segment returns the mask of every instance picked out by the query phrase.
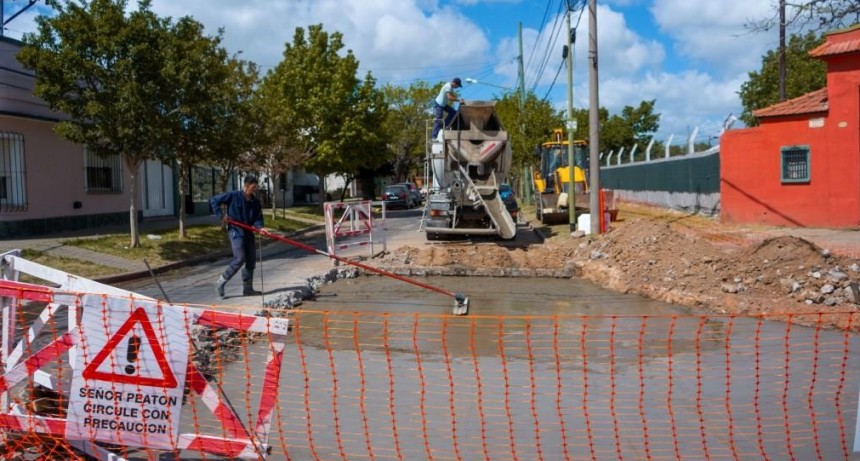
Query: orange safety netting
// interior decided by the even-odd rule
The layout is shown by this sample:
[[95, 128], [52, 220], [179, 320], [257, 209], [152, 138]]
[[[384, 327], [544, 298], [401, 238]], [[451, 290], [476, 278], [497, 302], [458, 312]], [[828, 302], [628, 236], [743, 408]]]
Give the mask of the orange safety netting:
[[[103, 345], [85, 348], [90, 328], [68, 328], [68, 319], [86, 319], [94, 298], [7, 285], [4, 300], [14, 299], [15, 317], [8, 320], [21, 354], [3, 354], [8, 361], [0, 386], [7, 398], [0, 409], [1, 459], [86, 459], [108, 451], [129, 459], [222, 459], [226, 457], [287, 460], [827, 460], [852, 458], [858, 394], [858, 337], [852, 332], [824, 328], [823, 314], [804, 317], [808, 326], [761, 316], [569, 316], [469, 317], [300, 311], [289, 312], [289, 330], [265, 331], [279, 319], [243, 312], [155, 303], [148, 310], [151, 334], [140, 323], [126, 329], [106, 326]], [[104, 324], [126, 304], [129, 319], [145, 301], [99, 296]], [[81, 425], [84, 417], [101, 418], [98, 429], [88, 424], [82, 434], [102, 437], [69, 436], [69, 426]], [[173, 361], [175, 349], [187, 340], [188, 366], [180, 372]], [[145, 370], [142, 357], [162, 348], [166, 362]], [[170, 374], [180, 378], [181, 398], [171, 401]], [[179, 330], [171, 330], [168, 311], [181, 311]], [[853, 322], [854, 312], [827, 312]], [[40, 333], [28, 335], [28, 328], [43, 322]], [[81, 383], [104, 392], [81, 392]], [[119, 397], [104, 395], [107, 390], [122, 391]], [[124, 341], [133, 331], [140, 340]], [[151, 413], [165, 408], [172, 414]], [[115, 403], [97, 408], [106, 399]], [[42, 309], [55, 306], [49, 316]], [[152, 419], [141, 416], [149, 408]]]

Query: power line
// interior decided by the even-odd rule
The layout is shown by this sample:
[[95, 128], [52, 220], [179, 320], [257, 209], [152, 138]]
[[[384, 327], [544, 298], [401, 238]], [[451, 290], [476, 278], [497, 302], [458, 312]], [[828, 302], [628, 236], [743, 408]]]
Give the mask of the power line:
[[535, 74], [535, 82], [532, 86], [532, 92], [536, 87], [539, 81], [540, 82], [551, 57], [552, 51], [556, 46], [558, 39], [563, 27], [562, 22], [563, 15], [561, 13], [564, 0], [561, 0], [555, 22], [551, 31], [544, 52], [543, 58], [542, 58]]
[[548, 16], [552, 2], [548, 0], [546, 7], [543, 18], [542, 18], [540, 26], [538, 30], [539, 31], [538, 40], [536, 40], [533, 46], [529, 59], [526, 63], [527, 69], [531, 64], [531, 57], [534, 56], [536, 50], [538, 45], [540, 36], [543, 32], [545, 26], [547, 22]]
[[[550, 87], [544, 96], [543, 100], [547, 100], [547, 99], [555, 84], [556, 83], [561, 70], [564, 66], [565, 61], [562, 60]], [[579, 11], [579, 15], [574, 26], [572, 30], [574, 31], [577, 29], [585, 10], [587, 4], [585, 0], [583, 0], [580, 7]], [[573, 59], [574, 57], [573, 49], [568, 50], [568, 54], [567, 59]], [[538, 80], [536, 81], [533, 89], [536, 88]]]
[[564, 61], [562, 60], [550, 86], [545, 95], [541, 100], [546, 101], [550, 93], [553, 89], [556, 82], [564, 65]]

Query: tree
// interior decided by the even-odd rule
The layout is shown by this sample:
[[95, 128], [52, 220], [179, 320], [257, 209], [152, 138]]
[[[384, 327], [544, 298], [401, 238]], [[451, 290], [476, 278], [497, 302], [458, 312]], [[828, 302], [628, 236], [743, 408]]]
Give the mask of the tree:
[[169, 93], [169, 83], [161, 79], [167, 24], [150, 10], [150, 1], [139, 1], [137, 10], [126, 15], [127, 0], [105, 0], [77, 1], [53, 2], [57, 14], [53, 17], [37, 16], [37, 31], [23, 36], [23, 46], [17, 57], [21, 63], [36, 73], [34, 94], [42, 99], [54, 110], [67, 114], [70, 118], [57, 123], [55, 130], [62, 138], [85, 146], [92, 153], [102, 156], [121, 155], [130, 177], [129, 196], [130, 246], [139, 247], [135, 190], [138, 169], [145, 160], [166, 155], [165, 145], [170, 133], [165, 95]]
[[[860, 4], [855, 0], [804, 0], [806, 1], [786, 2], [786, 12], [785, 25], [796, 30], [806, 30], [816, 32], [820, 32], [852, 26], [860, 21]], [[746, 27], [755, 31], [767, 31], [780, 26], [779, 3], [774, 8], [775, 14], [767, 18], [750, 22]]]
[[[823, 38], [810, 32], [804, 35], [794, 35], [790, 37], [786, 52], [786, 97], [790, 99], [797, 97], [824, 87], [826, 83], [826, 64], [821, 60], [811, 57], [808, 52], [823, 42]], [[779, 102], [779, 50], [770, 50], [763, 56], [761, 70], [748, 73], [750, 79], [741, 85], [739, 93], [744, 110], [739, 118], [748, 126], [756, 126], [758, 121], [751, 112]]]
[[[622, 147], [628, 152], [635, 145], [641, 146], [639, 151], [644, 157], [644, 147], [648, 144], [659, 129], [659, 121], [660, 115], [653, 112], [657, 100], [641, 101], [638, 106], [625, 106], [619, 114], [610, 115], [607, 109], [603, 107], [599, 108], [598, 116], [601, 126], [601, 148], [606, 152], [619, 151]], [[589, 129], [589, 108], [574, 110], [574, 118], [577, 123], [577, 129], [575, 133], [575, 139], [588, 139]]]
[[513, 164], [516, 171], [526, 166], [536, 166], [539, 159], [534, 155], [535, 147], [548, 140], [553, 129], [563, 126], [563, 119], [561, 113], [555, 110], [549, 102], [543, 99], [538, 99], [534, 93], [530, 91], [526, 94], [525, 103], [521, 108], [519, 94], [512, 92], [508, 92], [502, 95], [496, 106], [496, 111], [510, 138], [513, 152]]
[[384, 122], [384, 130], [388, 139], [388, 149], [391, 155], [395, 177], [398, 182], [406, 180], [411, 172], [415, 171], [425, 155], [425, 148], [429, 134], [428, 127], [428, 121], [432, 123], [433, 115], [428, 111], [429, 103], [435, 95], [435, 90], [425, 82], [420, 81], [410, 85], [408, 88], [386, 85], [382, 89], [388, 109], [388, 115]]
[[185, 223], [187, 187], [186, 182], [191, 175], [191, 168], [204, 160], [211, 151], [208, 146], [217, 142], [224, 142], [223, 137], [236, 135], [225, 121], [234, 121], [235, 110], [225, 104], [225, 97], [234, 94], [235, 90], [229, 86], [236, 82], [231, 78], [233, 69], [230, 65], [226, 51], [220, 45], [222, 31], [215, 37], [206, 37], [203, 32], [203, 25], [189, 17], [183, 17], [169, 28], [166, 52], [163, 57], [162, 80], [170, 83], [172, 92], [167, 100], [168, 120], [171, 133], [172, 147], [178, 171], [177, 187], [179, 200], [179, 238], [186, 237]]
[[659, 128], [659, 114], [654, 114], [655, 100], [642, 101], [638, 107], [625, 106], [622, 110], [620, 115], [610, 115], [601, 125], [601, 146], [608, 151], [617, 150], [624, 148], [629, 151], [635, 145], [647, 145], [653, 135]]
[[264, 150], [268, 137], [266, 118], [258, 102], [258, 89], [259, 73], [254, 63], [232, 57], [226, 63], [229, 72], [219, 91], [215, 92], [209, 104], [215, 109], [216, 117], [208, 126], [207, 142], [203, 145], [206, 162], [218, 170], [220, 191], [226, 191], [229, 179], [237, 169], [248, 170], [266, 169]]
[[[369, 72], [362, 81], [356, 77], [359, 62], [350, 49], [341, 54], [343, 47], [342, 34], [335, 32], [329, 35], [320, 24], [309, 26], [306, 34], [304, 29], [297, 27], [292, 42], [285, 45], [284, 58], [265, 78], [264, 85], [272, 87], [267, 91], [274, 117], [271, 121], [282, 136], [283, 150], [302, 159], [306, 168], [323, 178], [330, 173], [354, 174], [361, 168], [384, 162], [386, 153], [384, 148], [382, 125], [387, 110], [381, 93], [375, 89], [375, 80]], [[324, 197], [324, 184], [321, 180], [320, 195]]]

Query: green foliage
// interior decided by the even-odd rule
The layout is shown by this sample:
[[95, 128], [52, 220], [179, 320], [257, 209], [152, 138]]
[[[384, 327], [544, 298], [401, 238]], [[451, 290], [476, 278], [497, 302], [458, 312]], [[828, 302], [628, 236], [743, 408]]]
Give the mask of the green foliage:
[[162, 63], [165, 46], [166, 23], [148, 9], [148, 3], [142, 2], [138, 11], [125, 15], [126, 1], [94, 0], [88, 2], [56, 3], [57, 16], [37, 16], [37, 32], [23, 36], [24, 45], [17, 57], [24, 66], [35, 71], [36, 79], [34, 94], [47, 102], [51, 108], [69, 115], [71, 119], [57, 123], [56, 130], [63, 138], [87, 146], [93, 153], [105, 155], [122, 153], [132, 165], [160, 153], [164, 138], [168, 135], [163, 97], [170, 87], [161, 78]]
[[622, 110], [620, 115], [610, 115], [601, 125], [601, 150], [608, 152], [623, 148], [628, 151], [638, 144], [640, 150], [645, 147], [659, 127], [659, 114], [654, 114], [655, 99], [648, 101], [642, 101], [638, 107], [625, 106]]
[[411, 174], [416, 174], [419, 167], [423, 165], [423, 158], [425, 154], [425, 146], [432, 127], [433, 116], [428, 111], [429, 103], [435, 95], [436, 89], [429, 86], [426, 82], [421, 81], [411, 84], [408, 88], [386, 85], [382, 89], [388, 109], [388, 114], [383, 125], [385, 134], [388, 140], [388, 146], [394, 167], [395, 181], [399, 182], [408, 179]]
[[[189, 17], [182, 17], [174, 24], [169, 24], [167, 35], [167, 44], [163, 58], [162, 79], [172, 84], [166, 97], [167, 121], [171, 133], [169, 150], [173, 152], [178, 169], [177, 186], [179, 201], [179, 237], [185, 237], [185, 196], [187, 189], [185, 183], [193, 166], [214, 155], [210, 147], [221, 141], [228, 146], [236, 145], [225, 138], [236, 137], [237, 132], [230, 129], [233, 123], [240, 124], [236, 119], [236, 113], [230, 103], [237, 90], [230, 86], [238, 83], [233, 79], [236, 67], [230, 61], [225, 50], [220, 46], [221, 30], [215, 38], [204, 35], [204, 26]], [[226, 155], [236, 155], [235, 151]]]
[[518, 93], [509, 92], [502, 95], [496, 106], [496, 111], [502, 123], [508, 132], [512, 143], [514, 172], [520, 171], [523, 166], [537, 166], [540, 160], [534, 153], [537, 146], [548, 140], [553, 129], [563, 126], [563, 119], [561, 113], [555, 110], [547, 100], [538, 99], [533, 92], [527, 92], [524, 105], [521, 107]]
[[228, 178], [238, 169], [249, 170], [265, 170], [273, 177], [287, 169], [271, 169], [265, 162], [265, 147], [268, 142], [270, 131], [257, 95], [258, 73], [256, 64], [233, 57], [224, 63], [228, 70], [225, 80], [221, 82], [210, 103], [214, 111], [214, 117], [207, 125], [206, 141], [203, 146], [203, 154], [208, 163], [218, 168], [219, 174], [220, 191], [226, 191]]
[[301, 160], [305, 168], [322, 176], [334, 173], [350, 174], [362, 167], [379, 165], [385, 161], [385, 140], [381, 130], [387, 111], [382, 94], [375, 87], [375, 80], [369, 72], [362, 81], [355, 76], [360, 64], [350, 49], [342, 53], [343, 45], [341, 32], [327, 33], [320, 24], [307, 27], [307, 32], [301, 28], [296, 29], [292, 42], [285, 45], [284, 58], [264, 79], [262, 91], [266, 98], [267, 118], [281, 135], [279, 139], [279, 150]]
[[131, 177], [129, 188], [130, 195], [131, 247], [139, 246], [135, 207], [135, 176], [143, 160], [167, 155], [171, 133], [169, 111], [172, 106], [173, 82], [163, 79], [164, 57], [170, 44], [167, 21], [159, 18], [152, 12], [148, 1], [141, 1], [137, 10], [126, 14], [127, 1], [123, 0], [92, 0], [88, 2], [68, 0], [52, 2], [57, 15], [37, 17], [37, 31], [23, 36], [23, 46], [17, 57], [22, 64], [36, 73], [34, 94], [42, 99], [53, 109], [68, 115], [69, 119], [57, 123], [55, 130], [61, 137], [83, 145], [97, 155], [122, 154]]
[[[824, 87], [826, 83], [826, 66], [824, 62], [816, 58], [809, 56], [808, 52], [822, 43], [824, 38], [811, 32], [804, 35], [792, 35], [786, 45], [786, 79], [785, 86], [787, 99], [795, 98]], [[753, 111], [767, 107], [779, 102], [779, 49], [769, 51], [763, 56], [761, 70], [748, 73], [750, 79], [741, 85], [739, 93], [744, 110], [739, 118], [748, 126], [758, 126], [758, 119], [752, 115]]]
[[[626, 106], [622, 109], [620, 114], [610, 115], [607, 109], [602, 107], [598, 111], [598, 118], [601, 126], [600, 137], [600, 150], [604, 152], [617, 151], [623, 148], [628, 152], [635, 145], [639, 145], [639, 152], [643, 152], [645, 148], [652, 138], [654, 133], [659, 129], [659, 122], [660, 114], [654, 114], [655, 100], [641, 101], [637, 107]], [[574, 110], [574, 116], [577, 126], [575, 134], [575, 139], [589, 140], [590, 121], [588, 108]]]

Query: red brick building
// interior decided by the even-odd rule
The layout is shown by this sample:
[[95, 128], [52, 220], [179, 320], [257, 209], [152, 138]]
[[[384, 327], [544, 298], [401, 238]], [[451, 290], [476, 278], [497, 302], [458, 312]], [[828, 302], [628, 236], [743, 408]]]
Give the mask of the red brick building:
[[830, 33], [823, 44], [810, 52], [811, 56], [821, 59], [827, 64], [827, 83], [825, 88], [754, 112], [761, 125], [757, 127], [727, 131], [721, 137], [721, 219], [726, 222], [818, 227], [860, 227], [860, 23], [850, 28]]

